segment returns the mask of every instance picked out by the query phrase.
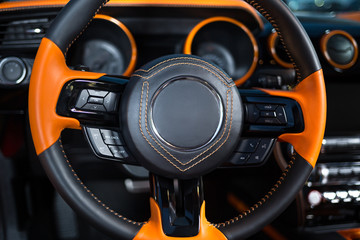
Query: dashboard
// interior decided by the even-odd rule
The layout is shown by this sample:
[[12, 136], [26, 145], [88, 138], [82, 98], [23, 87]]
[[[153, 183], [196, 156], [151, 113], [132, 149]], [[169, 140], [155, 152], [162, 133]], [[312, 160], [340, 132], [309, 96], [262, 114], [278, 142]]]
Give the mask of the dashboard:
[[[212, 5], [204, 4], [197, 0], [192, 3], [153, 4], [147, 5], [126, 0], [123, 4], [111, 3], [100, 11], [87, 28], [68, 50], [66, 56], [67, 65], [72, 69], [96, 72], [104, 72], [108, 75], [130, 77], [134, 71], [153, 59], [166, 55], [177, 54], [191, 54], [199, 56], [219, 66], [231, 77], [240, 89], [263, 88], [288, 90], [296, 86], [296, 73], [288, 55], [272, 26], [253, 9], [241, 1], [226, 1]], [[360, 203], [360, 122], [360, 109], [357, 105], [360, 101], [360, 61], [358, 61], [360, 38], [360, 22], [345, 14], [296, 12], [297, 16], [308, 34], [312, 42], [322, 64], [326, 83], [328, 106], [326, 133], [318, 163], [304, 189], [299, 195], [294, 210], [287, 210], [295, 215], [295, 226], [307, 233], [333, 232], [360, 227], [359, 207]], [[39, 166], [33, 163], [34, 155], [32, 142], [29, 138], [29, 130], [27, 118], [28, 88], [32, 69], [37, 49], [51, 23], [63, 5], [60, 0], [49, 3], [30, 3], [35, 1], [28, 3], [0, 3], [0, 109], [2, 141], [1, 150], [6, 157], [18, 159], [13, 168], [16, 173], [13, 177], [18, 178], [20, 162], [26, 162], [25, 166], [32, 167], [31, 173], [37, 175]], [[277, 168], [290, 160], [289, 153], [292, 149], [289, 144], [271, 142], [265, 157], [264, 172], [270, 161]], [[76, 149], [68, 149], [84, 166], [87, 162], [80, 156], [84, 154], [91, 160], [91, 150], [78, 135], [69, 137], [65, 132], [65, 139], [77, 145]], [[148, 174], [138, 167], [122, 166], [125, 175], [135, 179], [142, 179]], [[9, 149], [9, 134], [9, 128], [21, 141], [10, 139], [12, 145]], [[18, 154], [23, 148], [27, 149], [26, 153]], [[19, 221], [26, 222], [26, 217], [22, 216]], [[234, 172], [234, 179], [240, 177]], [[269, 152], [274, 149], [274, 155]]]

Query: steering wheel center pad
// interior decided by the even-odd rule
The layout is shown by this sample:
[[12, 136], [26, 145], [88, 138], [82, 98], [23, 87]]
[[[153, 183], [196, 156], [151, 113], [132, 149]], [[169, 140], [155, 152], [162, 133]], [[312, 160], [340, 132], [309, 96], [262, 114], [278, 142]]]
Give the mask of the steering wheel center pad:
[[197, 57], [188, 55], [171, 55], [154, 60], [135, 72], [125, 90], [122, 100], [121, 113], [122, 130], [127, 145], [140, 163], [154, 173], [167, 177], [175, 177], [181, 179], [188, 179], [201, 176], [214, 169], [227, 159], [238, 143], [243, 122], [243, 109], [239, 93], [233, 81], [224, 72], [214, 65]]
[[152, 98], [149, 111], [149, 120], [154, 131], [158, 138], [169, 146], [181, 151], [186, 150], [191, 151], [198, 148], [201, 148], [209, 144], [213, 138], [217, 135], [222, 125], [223, 113], [221, 98], [211, 86], [199, 78], [187, 77], [180, 77], [166, 82], [165, 82], [155, 94]]

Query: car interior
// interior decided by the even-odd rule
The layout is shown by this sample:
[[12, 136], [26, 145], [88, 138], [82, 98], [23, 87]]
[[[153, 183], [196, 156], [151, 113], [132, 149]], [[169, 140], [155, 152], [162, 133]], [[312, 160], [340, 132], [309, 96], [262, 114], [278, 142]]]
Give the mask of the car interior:
[[0, 0], [0, 240], [36, 240], [187, 239], [191, 240], [214, 239], [264, 239], [351, 240], [360, 239], [360, 108], [360, 64], [358, 60], [360, 39], [360, 1], [353, 0]]

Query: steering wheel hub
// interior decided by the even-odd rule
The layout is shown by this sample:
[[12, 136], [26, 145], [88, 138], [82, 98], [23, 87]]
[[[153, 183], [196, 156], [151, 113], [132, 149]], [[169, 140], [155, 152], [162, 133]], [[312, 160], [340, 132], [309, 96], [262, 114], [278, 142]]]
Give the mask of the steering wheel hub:
[[240, 137], [243, 116], [243, 112], [240, 95], [233, 81], [224, 72], [214, 65], [197, 57], [186, 55], [173, 55], [154, 60], [133, 74], [125, 90], [122, 101], [121, 116], [122, 127], [126, 143], [132, 153], [143, 166], [147, 167], [150, 171], [163, 176], [186, 179], [200, 176], [212, 170], [228, 158], [236, 146]]
[[207, 82], [199, 78], [187, 77], [180, 77], [165, 83], [155, 94], [151, 102], [150, 111], [150, 124], [155, 134], [161, 141], [169, 146], [179, 150], [187, 150], [189, 151], [204, 147], [214, 139], [219, 132], [222, 124], [223, 116], [223, 108], [220, 96]]

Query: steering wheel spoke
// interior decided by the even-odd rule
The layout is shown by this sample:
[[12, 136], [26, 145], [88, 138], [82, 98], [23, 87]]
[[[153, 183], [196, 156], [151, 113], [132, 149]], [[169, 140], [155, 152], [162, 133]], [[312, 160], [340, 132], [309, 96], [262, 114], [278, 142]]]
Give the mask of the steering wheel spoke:
[[61, 92], [57, 106], [56, 111], [61, 116], [75, 118], [79, 121], [81, 125], [89, 125], [101, 127], [107, 126], [108, 127], [114, 127], [119, 125], [119, 104], [122, 93], [128, 81], [126, 78], [103, 76], [98, 79], [93, 80], [85, 79], [79, 79], [73, 80], [65, 84]]
[[203, 192], [202, 179], [200, 178], [186, 180], [172, 179], [167, 178], [152, 174], [151, 174], [150, 178], [152, 194], [152, 198], [155, 200], [159, 207], [163, 232], [170, 237], [192, 237], [198, 235], [200, 226], [200, 213], [203, 202]]
[[136, 164], [136, 162], [130, 155], [125, 146], [124, 141], [119, 128], [120, 124], [119, 109], [121, 95], [129, 80], [125, 77], [103, 76], [98, 79], [93, 80], [85, 79], [79, 79], [73, 80], [65, 84], [60, 95], [57, 107], [57, 114], [66, 117], [74, 118], [79, 121], [86, 136], [88, 142], [96, 156], [102, 159], [107, 159], [118, 161], [125, 163]]
[[223, 164], [223, 167], [249, 167], [260, 166], [265, 163], [272, 151], [278, 137], [283, 134], [288, 133], [299, 133], [304, 131], [304, 124], [302, 110], [299, 103], [293, 99], [286, 97], [273, 96], [260, 90], [239, 90], [244, 106], [245, 123], [241, 139], [231, 158], [227, 162]]
[[277, 137], [285, 133], [298, 133], [304, 131], [304, 124], [301, 107], [298, 102], [291, 98], [274, 96], [271, 95], [259, 90], [240, 90], [240, 94], [242, 97], [243, 103], [245, 107], [245, 123], [243, 135], [248, 136], [262, 136]]

